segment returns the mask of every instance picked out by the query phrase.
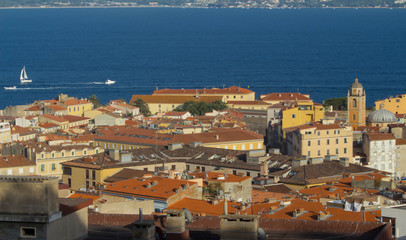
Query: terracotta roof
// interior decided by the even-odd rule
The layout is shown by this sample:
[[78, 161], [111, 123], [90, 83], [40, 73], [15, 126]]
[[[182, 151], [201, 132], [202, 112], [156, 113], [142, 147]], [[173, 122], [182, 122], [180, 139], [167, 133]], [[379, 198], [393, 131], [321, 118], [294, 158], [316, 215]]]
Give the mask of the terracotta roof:
[[42, 116], [42, 117], [50, 119], [54, 121], [61, 122], [59, 123], [67, 122], [69, 121], [60, 117], [49, 114], [45, 114], [43, 115]]
[[[188, 198], [184, 198], [168, 206], [167, 209], [172, 210], [180, 210], [184, 208], [188, 209], [192, 214], [197, 215], [202, 215], [219, 216], [223, 214], [224, 214], [224, 200], [220, 200], [213, 202], [202, 200]], [[235, 206], [241, 206], [241, 204], [239, 203], [232, 202], [228, 201], [227, 204], [228, 213], [230, 214], [235, 212], [239, 209]]]
[[155, 130], [148, 129], [134, 128], [128, 127], [130, 128], [117, 128], [117, 130], [108, 132], [105, 136], [101, 136], [94, 139], [97, 141], [104, 141], [123, 142], [127, 142], [136, 144], [155, 145], [159, 145], [166, 146], [173, 141], [173, 135], [161, 134], [157, 134]]
[[230, 87], [221, 89], [217, 88], [207, 89], [165, 89], [155, 90], [152, 95], [165, 94], [197, 94], [195, 93], [204, 94], [217, 94], [221, 95], [230, 94], [249, 94], [254, 92], [251, 90], [239, 87], [233, 86]]
[[170, 179], [166, 178], [156, 177], [145, 179], [140, 178], [136, 179], [131, 179], [107, 184], [105, 190], [102, 192], [106, 193], [121, 194], [129, 196], [135, 196], [148, 198], [165, 200], [174, 195], [177, 194], [178, 189], [182, 188], [186, 188], [193, 185], [197, 185], [197, 183], [183, 180]]
[[182, 104], [188, 101], [205, 102], [209, 102], [209, 103], [217, 101], [222, 101], [222, 96], [201, 96], [198, 98], [193, 97], [195, 96], [189, 96], [177, 95], [173, 96], [157, 95], [133, 95], [130, 101], [131, 104], [135, 102], [136, 102], [137, 99], [142, 99], [146, 103], [153, 103], [174, 104]]
[[406, 139], [396, 139], [396, 145], [406, 145]]
[[[309, 220], [317, 220], [317, 215], [321, 212], [328, 211], [327, 216], [323, 221], [361, 221], [376, 222], [380, 221], [376, 217], [376, 215], [371, 213], [367, 211], [357, 212], [345, 211], [344, 209], [338, 208], [329, 207], [325, 208], [322, 204], [318, 202], [307, 201], [296, 199], [291, 201], [291, 204], [286, 206], [272, 214], [265, 214], [260, 217], [266, 218], [277, 219], [286, 219]], [[303, 213], [295, 218], [293, 216], [293, 212], [301, 208]]]
[[48, 128], [59, 127], [59, 125], [52, 123], [39, 123], [38, 126], [42, 128]]
[[283, 193], [275, 192], [260, 190], [253, 189], [252, 192], [252, 202], [255, 203], [262, 203], [268, 200], [268, 201], [285, 200], [290, 197], [293, 198], [294, 198], [294, 196], [289, 194]]
[[87, 120], [89, 120], [89, 118], [77, 116], [69, 115], [63, 115], [65, 116], [61, 116], [61, 118], [66, 119], [64, 120], [71, 122], [69, 123], [75, 122]]
[[26, 109], [24, 110], [26, 111], [41, 111], [40, 107], [42, 106], [39, 105], [35, 105], [30, 107]]
[[213, 143], [224, 142], [242, 141], [257, 140], [263, 140], [263, 136], [257, 133], [248, 130], [242, 129], [233, 128], [231, 129], [223, 129], [213, 132], [198, 133], [190, 134], [182, 134], [173, 136], [173, 142], [181, 142], [187, 144], [191, 142]]
[[72, 100], [68, 100], [62, 101], [64, 105], [68, 106], [79, 105], [87, 104], [91, 104], [91, 103], [85, 100], [81, 99], [70, 99]]
[[264, 186], [264, 189], [269, 192], [281, 193], [285, 194], [290, 193], [294, 190], [293, 189], [289, 187], [284, 184], [277, 183], [279, 184], [273, 184]]
[[392, 134], [388, 133], [366, 133], [368, 136], [370, 141], [379, 141], [390, 140], [394, 140], [395, 138]]
[[17, 155], [13, 156], [0, 156], [0, 168], [9, 168], [16, 167], [31, 166], [35, 166], [36, 164], [34, 162], [27, 160], [24, 156], [20, 155]]
[[11, 128], [11, 133], [14, 134], [18, 133], [21, 136], [26, 135], [35, 134], [38, 132], [28, 129], [30, 128], [25, 128], [16, 125]]
[[308, 101], [312, 101], [310, 98], [302, 94], [298, 93], [270, 93], [263, 97], [261, 100], [266, 101], [278, 101], [293, 100]]
[[102, 197], [93, 194], [81, 193], [75, 193], [71, 195], [67, 198], [78, 198], [87, 199], [91, 199], [92, 201], [93, 202], [101, 198]]

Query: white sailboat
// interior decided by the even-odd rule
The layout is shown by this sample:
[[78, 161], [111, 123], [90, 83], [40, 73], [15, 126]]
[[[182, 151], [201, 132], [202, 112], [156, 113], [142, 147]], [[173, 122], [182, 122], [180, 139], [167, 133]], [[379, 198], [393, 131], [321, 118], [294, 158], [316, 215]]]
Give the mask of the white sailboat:
[[23, 83], [31, 83], [32, 81], [32, 80], [28, 78], [25, 68], [25, 65], [21, 71], [20, 76], [20, 82]]
[[14, 90], [18, 88], [15, 86], [11, 86], [13, 87], [4, 87], [5, 90]]

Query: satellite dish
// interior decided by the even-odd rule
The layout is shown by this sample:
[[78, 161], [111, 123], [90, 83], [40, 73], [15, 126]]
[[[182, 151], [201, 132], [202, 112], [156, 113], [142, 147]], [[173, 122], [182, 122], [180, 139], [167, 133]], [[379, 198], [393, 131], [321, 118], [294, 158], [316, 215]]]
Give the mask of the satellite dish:
[[265, 232], [262, 228], [258, 228], [257, 234], [258, 232], [258, 238], [259, 240], [263, 240], [267, 239], [266, 233]]
[[191, 223], [193, 222], [193, 218], [192, 214], [188, 209], [184, 208], [183, 209], [185, 214], [185, 218], [187, 222], [187, 223]]

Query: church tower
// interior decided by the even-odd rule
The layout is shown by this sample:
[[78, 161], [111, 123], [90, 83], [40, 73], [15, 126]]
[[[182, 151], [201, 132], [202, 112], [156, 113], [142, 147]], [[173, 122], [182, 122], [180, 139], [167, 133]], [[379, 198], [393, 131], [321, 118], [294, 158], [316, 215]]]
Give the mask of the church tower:
[[353, 127], [354, 129], [359, 126], [365, 126], [365, 122], [366, 118], [365, 114], [366, 106], [366, 95], [364, 90], [362, 84], [358, 82], [358, 78], [355, 78], [355, 81], [351, 86], [347, 96], [348, 103], [347, 104], [347, 109], [348, 119], [347, 123]]

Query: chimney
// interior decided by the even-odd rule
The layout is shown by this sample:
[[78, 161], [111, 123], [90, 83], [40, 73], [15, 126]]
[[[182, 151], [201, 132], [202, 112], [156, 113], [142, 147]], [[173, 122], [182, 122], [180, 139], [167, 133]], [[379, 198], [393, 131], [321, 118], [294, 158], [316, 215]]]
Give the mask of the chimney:
[[341, 157], [339, 160], [340, 164], [344, 166], [345, 167], [349, 167], [349, 158], [345, 157]]
[[215, 137], [218, 141], [219, 139], [219, 135], [216, 135]]
[[141, 208], [139, 208], [139, 222], [142, 222], [143, 218], [143, 209]]
[[168, 149], [172, 151], [174, 150], [183, 148], [183, 143], [169, 143], [168, 145]]
[[320, 157], [321, 158], [310, 158], [309, 160], [309, 164], [320, 164], [324, 162], [324, 159]]
[[307, 161], [306, 157], [302, 157], [304, 156], [292, 159], [292, 168], [299, 167], [306, 165], [307, 165]]
[[116, 161], [120, 161], [120, 155], [119, 150], [115, 149], [109, 149], [109, 157]]
[[227, 200], [225, 197], [224, 202], [224, 215], [227, 215], [228, 213], [228, 207]]

